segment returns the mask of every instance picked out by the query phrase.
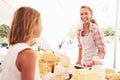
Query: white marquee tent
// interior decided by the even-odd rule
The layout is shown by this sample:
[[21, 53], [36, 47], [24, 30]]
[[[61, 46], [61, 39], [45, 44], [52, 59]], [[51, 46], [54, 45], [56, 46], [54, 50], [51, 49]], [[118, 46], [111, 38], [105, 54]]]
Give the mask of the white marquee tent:
[[[57, 49], [59, 44], [60, 44], [62, 40], [66, 37], [66, 35], [76, 23], [77, 22], [79, 21], [79, 10], [80, 6], [85, 5], [83, 4], [88, 5], [92, 8], [94, 12], [94, 16], [93, 16], [97, 21], [99, 23], [100, 27], [108, 26], [110, 25], [116, 28], [117, 31], [120, 24], [117, 23], [120, 21], [120, 15], [119, 17], [120, 9], [120, 5], [119, 7], [120, 1], [118, 0], [0, 0], [0, 24], [4, 23], [5, 24], [9, 26], [10, 26], [13, 14], [15, 10], [21, 6], [29, 6], [34, 8], [40, 11], [42, 17], [43, 27], [43, 31], [41, 35], [42, 40], [43, 42], [41, 43], [45, 43], [47, 49]], [[117, 32], [116, 35], [117, 37]]]
[[[76, 17], [77, 14], [73, 14], [75, 13], [74, 6], [72, 10], [72, 7], [70, 11], [69, 5], [70, 6], [73, 6], [71, 5], [74, 0], [70, 1], [72, 2], [68, 4], [68, 2], [64, 2], [64, 3], [63, 5], [63, 0], [35, 0], [37, 1], [29, 0], [1, 0], [0, 3], [0, 21], [8, 25], [9, 27], [10, 25], [14, 11], [19, 7], [22, 6], [29, 6], [34, 8], [38, 10], [38, 12], [39, 10], [42, 16], [43, 28], [43, 30], [42, 35], [45, 39], [50, 47], [52, 47], [56, 48], [60, 42], [64, 37], [66, 34], [79, 18], [79, 16], [77, 20]], [[54, 42], [54, 47], [53, 45]], [[67, 3], [67, 7], [66, 5]]]
[[[114, 25], [115, 20], [116, 4], [116, 1], [113, 2], [113, 0], [89, 0], [91, 1], [85, 0], [35, 0], [37, 1], [31, 0], [0, 0], [0, 21], [10, 26], [10, 25], [14, 11], [21, 6], [29, 6], [34, 8], [41, 12], [43, 25], [43, 29], [42, 36], [48, 43], [48, 45], [54, 48], [58, 48], [57, 47], [62, 40], [66, 35], [67, 33], [72, 27], [75, 23], [79, 21], [79, 10], [80, 6], [84, 4], [87, 5], [91, 6], [93, 9], [95, 14], [94, 15], [95, 19], [97, 19], [97, 20], [101, 26], [104, 26], [106, 22], [107, 25]], [[106, 6], [108, 1], [109, 1], [109, 5], [113, 5], [113, 6]], [[112, 10], [113, 15], [111, 16], [110, 12], [111, 10], [109, 9], [113, 9]], [[98, 5], [100, 4], [100, 8]], [[109, 18], [110, 20], [106, 19]], [[97, 5], [98, 7], [96, 8]], [[107, 13], [104, 12], [106, 11]], [[54, 46], [53, 44], [54, 42]]]

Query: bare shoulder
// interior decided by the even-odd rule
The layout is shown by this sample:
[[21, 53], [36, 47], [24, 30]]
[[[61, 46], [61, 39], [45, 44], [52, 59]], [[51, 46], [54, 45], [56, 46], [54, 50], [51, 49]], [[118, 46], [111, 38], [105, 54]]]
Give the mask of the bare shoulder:
[[31, 70], [35, 68], [33, 68], [36, 62], [36, 55], [34, 51], [32, 49], [28, 48], [26, 49], [25, 49], [19, 53], [18, 57], [17, 58], [16, 64], [19, 71], [25, 70], [24, 71], [28, 69]]
[[20, 55], [21, 59], [25, 60], [23, 59], [31, 59], [32, 57], [32, 59], [36, 58], [35, 52], [31, 49], [27, 48], [28, 49], [25, 49], [19, 53], [19, 57]]
[[36, 55], [34, 51], [32, 49], [28, 48], [26, 49], [25, 49], [19, 53], [18, 58], [19, 63], [21, 66], [24, 65], [29, 65], [30, 66], [32, 62], [34, 64], [36, 61]]

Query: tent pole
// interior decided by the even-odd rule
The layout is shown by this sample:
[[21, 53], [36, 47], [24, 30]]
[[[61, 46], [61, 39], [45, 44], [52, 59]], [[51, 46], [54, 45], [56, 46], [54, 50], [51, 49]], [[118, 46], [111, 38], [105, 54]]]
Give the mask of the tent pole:
[[116, 12], [115, 17], [116, 15], [115, 24], [115, 35], [114, 48], [114, 57], [113, 64], [113, 68], [116, 68], [116, 54], [117, 50], [116, 52], [117, 48], [118, 36], [118, 24], [119, 12], [119, 0], [117, 0], [116, 3]]

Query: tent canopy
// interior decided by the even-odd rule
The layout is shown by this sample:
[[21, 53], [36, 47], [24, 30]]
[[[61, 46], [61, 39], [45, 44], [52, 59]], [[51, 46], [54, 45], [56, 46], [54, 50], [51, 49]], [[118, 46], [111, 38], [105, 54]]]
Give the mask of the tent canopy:
[[[57, 49], [59, 44], [60, 44], [62, 40], [66, 37], [66, 35], [71, 28], [78, 22], [80, 17], [79, 16], [79, 10], [81, 5], [89, 5], [93, 10], [95, 14], [94, 14], [93, 18], [95, 18], [99, 24], [101, 26], [108, 25], [112, 25], [114, 26], [115, 19], [115, 15], [114, 15], [116, 11], [115, 7], [111, 6], [108, 7], [108, 5], [116, 5], [116, 1], [113, 2], [113, 0], [79, 0], [35, 0], [37, 1], [31, 0], [0, 0], [0, 22], [2, 22], [7, 25], [10, 26], [11, 24], [12, 17], [14, 13], [14, 11], [18, 8], [22, 6], [28, 6], [32, 7], [36, 9], [41, 13], [43, 25], [43, 30], [41, 36], [41, 37], [47, 45], [48, 46], [53, 49]], [[111, 16], [112, 15], [108, 13], [113, 13], [113, 15]], [[108, 1], [110, 3], [107, 5]], [[97, 5], [101, 4], [100, 5], [100, 6]], [[109, 21], [108, 19], [109, 16]], [[93, 4], [94, 2], [94, 6]]]

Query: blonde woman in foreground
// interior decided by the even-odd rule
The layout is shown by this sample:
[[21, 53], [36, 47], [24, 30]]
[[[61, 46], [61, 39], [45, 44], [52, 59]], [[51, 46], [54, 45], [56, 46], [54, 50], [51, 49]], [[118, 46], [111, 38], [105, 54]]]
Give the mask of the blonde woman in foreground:
[[42, 23], [40, 13], [36, 10], [30, 7], [20, 7], [20, 8], [16, 10], [14, 14], [12, 23], [10, 29], [9, 35], [8, 36], [9, 48], [7, 54], [7, 55], [4, 60], [2, 73], [1, 78], [0, 80], [42, 80], [42, 78], [40, 78], [39, 70], [38, 65], [36, 53], [32, 49], [31, 47], [34, 43], [34, 39], [40, 37], [40, 36], [42, 29]]

